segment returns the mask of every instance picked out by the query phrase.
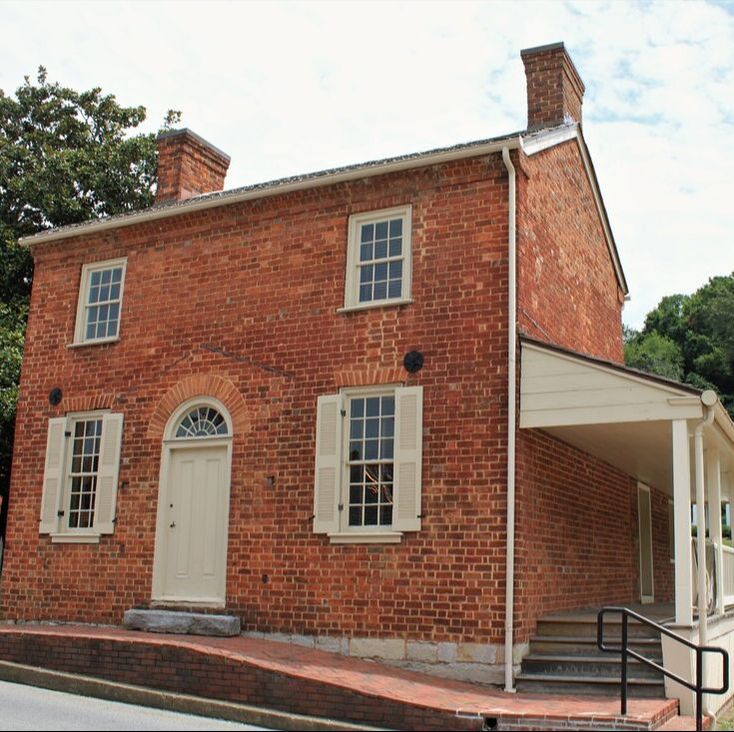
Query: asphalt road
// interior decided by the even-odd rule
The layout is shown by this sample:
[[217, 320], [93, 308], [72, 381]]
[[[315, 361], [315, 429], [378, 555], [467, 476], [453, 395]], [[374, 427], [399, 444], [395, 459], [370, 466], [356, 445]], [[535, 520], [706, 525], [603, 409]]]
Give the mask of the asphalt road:
[[266, 728], [179, 713], [64, 693], [31, 686], [0, 681], [0, 730], [73, 730], [77, 732], [84, 730], [141, 730], [262, 730]]

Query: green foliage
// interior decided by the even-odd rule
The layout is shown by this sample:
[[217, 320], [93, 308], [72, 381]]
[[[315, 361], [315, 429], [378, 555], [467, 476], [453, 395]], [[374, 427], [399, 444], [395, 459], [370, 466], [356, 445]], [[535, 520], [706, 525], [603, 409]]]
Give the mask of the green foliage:
[[650, 372], [670, 376], [672, 367], [677, 364], [682, 368], [681, 376], [671, 376], [702, 389], [714, 389], [734, 417], [734, 274], [714, 277], [691, 296], [675, 295], [664, 297], [656, 308], [648, 314], [642, 331], [631, 335], [625, 345], [625, 357], [627, 364]]
[[[104, 95], [99, 87], [81, 93], [48, 80], [46, 69], [39, 67], [35, 83], [28, 76], [13, 97], [0, 90], [0, 494], [6, 490], [26, 318], [32, 281], [32, 261], [28, 251], [18, 245], [18, 239], [52, 227], [76, 223], [146, 207], [152, 204], [157, 173], [157, 157], [154, 134], [129, 134], [146, 119], [145, 107], [121, 107], [113, 95]], [[170, 111], [164, 123], [165, 130], [180, 121], [180, 112]]]
[[638, 333], [625, 343], [625, 361], [628, 366], [674, 380], [680, 381], [683, 376], [683, 357], [679, 346], [669, 338], [654, 331], [647, 333]]

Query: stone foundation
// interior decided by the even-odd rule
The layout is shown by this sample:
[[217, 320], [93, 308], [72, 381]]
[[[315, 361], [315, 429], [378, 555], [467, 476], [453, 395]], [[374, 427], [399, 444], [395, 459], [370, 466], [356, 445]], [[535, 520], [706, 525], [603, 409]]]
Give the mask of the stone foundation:
[[[394, 638], [359, 638], [272, 633], [251, 631], [242, 633], [243, 636], [298, 645], [348, 656], [378, 661], [386, 664], [450, 679], [493, 685], [504, 685], [504, 644], [439, 642], [414, 641]], [[514, 645], [513, 656], [515, 672], [519, 672], [519, 667], [523, 657], [528, 653], [528, 643], [522, 643]]]

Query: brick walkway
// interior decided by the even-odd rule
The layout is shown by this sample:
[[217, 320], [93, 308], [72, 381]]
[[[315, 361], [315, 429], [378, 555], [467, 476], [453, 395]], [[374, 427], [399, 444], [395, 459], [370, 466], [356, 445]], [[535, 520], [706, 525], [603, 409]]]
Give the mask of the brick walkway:
[[677, 714], [677, 701], [654, 699], [630, 700], [628, 717], [620, 718], [618, 698], [569, 697], [504, 693], [494, 688], [441, 679], [372, 662], [288, 644], [242, 637], [226, 638], [150, 634], [120, 629], [79, 626], [0, 625], [0, 659], [208, 697], [263, 705], [300, 713], [353, 720], [400, 729], [481, 729], [485, 720], [501, 729], [536, 729], [583, 728], [654, 729]]

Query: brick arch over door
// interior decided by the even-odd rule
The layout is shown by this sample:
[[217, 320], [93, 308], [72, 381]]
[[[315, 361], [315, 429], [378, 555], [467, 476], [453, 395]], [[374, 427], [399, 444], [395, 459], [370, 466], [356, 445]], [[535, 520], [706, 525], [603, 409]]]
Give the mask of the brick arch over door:
[[240, 392], [231, 381], [220, 376], [209, 374], [189, 377], [179, 382], [169, 389], [159, 402], [154, 411], [149, 424], [147, 436], [151, 439], [163, 440], [166, 425], [172, 413], [183, 403], [196, 397], [212, 397], [218, 399], [228, 410], [232, 420], [234, 435], [240, 435], [247, 430], [249, 422], [246, 404]]

